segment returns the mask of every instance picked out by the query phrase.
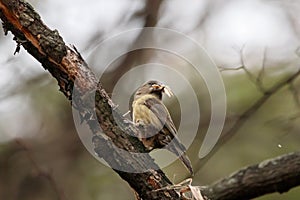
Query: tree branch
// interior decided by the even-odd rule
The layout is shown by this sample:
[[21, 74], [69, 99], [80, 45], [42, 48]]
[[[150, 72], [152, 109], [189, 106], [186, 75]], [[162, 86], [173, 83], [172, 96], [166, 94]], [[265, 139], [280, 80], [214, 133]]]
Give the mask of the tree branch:
[[[262, 94], [262, 95], [257, 101], [253, 103], [251, 107], [250, 107], [242, 113], [229, 129], [223, 133], [212, 151], [204, 158], [200, 160], [197, 164], [198, 168], [195, 170], [198, 171], [204, 164], [204, 163], [208, 161], [219, 149], [223, 145], [230, 140], [247, 121], [250, 117], [260, 109], [272, 96], [283, 88], [292, 84], [300, 75], [300, 69], [296, 72], [290, 76], [282, 80], [275, 84], [271, 87], [267, 89], [264, 88], [262, 84], [262, 74], [264, 73], [264, 69], [266, 60], [263, 57], [263, 65], [261, 70], [257, 78], [249, 71], [246, 68], [243, 60], [243, 56], [241, 56], [241, 61], [242, 65], [238, 67], [234, 68], [220, 68], [221, 71], [230, 70], [244, 70], [247, 75], [248, 75], [249, 79], [255, 83], [257, 87]], [[266, 49], [264, 55], [264, 57], [266, 53]], [[294, 97], [295, 99], [295, 94]]]
[[206, 188], [202, 189], [202, 193], [208, 196], [212, 199], [229, 200], [237, 200], [250, 199], [264, 195], [270, 193], [277, 192], [281, 193], [286, 192], [290, 189], [296, 186], [300, 186], [300, 152], [294, 152], [296, 153], [291, 153], [268, 160], [262, 162], [258, 164], [247, 167], [236, 172], [231, 175], [230, 176], [219, 181]]
[[[11, 31], [18, 45], [16, 51], [19, 51], [19, 46], [21, 45], [48, 70], [57, 81], [61, 92], [71, 101], [73, 105], [79, 112], [82, 119], [86, 121], [93, 133], [93, 142], [97, 155], [102, 158], [111, 166], [120, 169], [139, 171], [154, 168], [143, 173], [132, 173], [115, 170], [123, 179], [127, 181], [134, 190], [144, 199], [181, 199], [175, 190], [163, 191], [154, 191], [157, 189], [172, 184], [165, 175], [154, 162], [152, 158], [147, 153], [139, 154], [132, 154], [127, 152], [146, 152], [140, 141], [137, 138], [130, 136], [138, 134], [138, 130], [131, 124], [126, 122], [122, 116], [118, 114], [116, 107], [102, 87], [97, 81], [95, 76], [88, 67], [81, 56], [78, 52], [65, 45], [64, 41], [56, 30], [51, 30], [41, 21], [40, 17], [29, 4], [21, 0], [0, 0], [0, 18], [2, 19], [5, 32]], [[96, 106], [92, 105], [83, 97], [96, 90]], [[75, 97], [71, 95], [75, 86], [78, 93]], [[126, 131], [132, 132], [128, 135]], [[94, 113], [95, 108], [96, 116]], [[106, 135], [102, 134], [103, 131]]]
[[[18, 45], [16, 50], [19, 51], [19, 45], [21, 45], [48, 70], [57, 81], [60, 89], [78, 111], [83, 120], [88, 124], [93, 133], [93, 142], [97, 155], [102, 158], [111, 166], [117, 166], [117, 169], [129, 169], [135, 171], [151, 168], [147, 172], [141, 173], [130, 173], [125, 171], [115, 170], [139, 195], [139, 198], [146, 199], [185, 199], [180, 191], [176, 190], [166, 176], [157, 166], [148, 154], [132, 154], [123, 152], [145, 152], [144, 147], [139, 140], [131, 136], [138, 134], [137, 128], [127, 121], [118, 113], [116, 107], [95, 77], [76, 49], [72, 49], [66, 45], [56, 30], [52, 31], [41, 21], [40, 17], [33, 9], [30, 5], [22, 0], [0, 0], [0, 17], [3, 22], [4, 32], [11, 31], [14, 35]], [[293, 187], [300, 184], [300, 157], [299, 153], [294, 153], [243, 169], [229, 177], [201, 190], [210, 198], [216, 200], [233, 199], [245, 199], [276, 191], [284, 192]], [[89, 101], [86, 101], [86, 95], [96, 90], [96, 105], [91, 106]], [[280, 84], [272, 88], [265, 94], [261, 104], [268, 99], [270, 94], [275, 92], [283, 86]], [[297, 74], [285, 81], [289, 83], [299, 74]], [[78, 89], [78, 95], [72, 96], [74, 88]]]

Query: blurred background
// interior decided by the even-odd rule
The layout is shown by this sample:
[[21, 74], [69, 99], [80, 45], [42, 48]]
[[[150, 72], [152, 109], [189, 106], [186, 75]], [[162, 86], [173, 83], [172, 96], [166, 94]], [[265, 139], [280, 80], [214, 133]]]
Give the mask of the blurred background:
[[[181, 118], [183, 98], [186, 105], [190, 105], [190, 99], [184, 86], [170, 74], [153, 71], [150, 65], [137, 76], [124, 77], [129, 70], [148, 63], [160, 63], [186, 72], [185, 78], [193, 88], [197, 97], [201, 118], [196, 124], [200, 127], [197, 135], [190, 146], [188, 153], [197, 172], [192, 184], [197, 185], [206, 185], [218, 180], [245, 166], [258, 163], [266, 159], [298, 150], [300, 145], [299, 122], [300, 111], [299, 78], [295, 78], [289, 83], [284, 81], [299, 70], [300, 58], [300, 2], [296, 0], [208, 0], [204, 1], [190, 0], [186, 1], [174, 0], [109, 0], [89, 0], [42, 1], [32, 0], [30, 2], [50, 28], [58, 30], [67, 44], [74, 44], [90, 66], [95, 66], [103, 75], [100, 80], [110, 95], [123, 93], [115, 99], [124, 113], [128, 110], [129, 98], [136, 87], [150, 78], [157, 77], [169, 83], [176, 92], [177, 98], [165, 101], [178, 128], [183, 120], [194, 124], [193, 107], [187, 107], [192, 116]], [[0, 199], [44, 200], [61, 199], [133, 199], [133, 191], [113, 170], [98, 162], [84, 147], [76, 130], [70, 104], [60, 92], [56, 82], [40, 64], [23, 49], [17, 54], [13, 56], [16, 46], [11, 33], [5, 37], [1, 26], [0, 36]], [[121, 49], [125, 50], [145, 39], [143, 31], [129, 39], [113, 43], [105, 54], [97, 52], [97, 45], [109, 38], [131, 28], [156, 27], [173, 29], [186, 35], [202, 46], [218, 68], [224, 81], [227, 99], [227, 109], [226, 120], [220, 144], [209, 155], [200, 161], [197, 156], [211, 117], [210, 96], [204, 80], [194, 75], [188, 62], [167, 52], [148, 49], [132, 51], [113, 60], [108, 67], [102, 65], [101, 60]], [[178, 183], [188, 176], [187, 170], [177, 161], [164, 169], [170, 179]], [[266, 195], [256, 199], [263, 200], [290, 200], [299, 199], [300, 191], [299, 186], [282, 195], [276, 194]], [[189, 55], [197, 55], [194, 49], [170, 38], [170, 42], [176, 45]], [[271, 88], [276, 88], [263, 103], [254, 106]], [[180, 133], [182, 139], [190, 137]], [[203, 63], [203, 58], [199, 57], [199, 63]], [[187, 129], [193, 125], [186, 124]], [[116, 85], [119, 89], [114, 91]]]

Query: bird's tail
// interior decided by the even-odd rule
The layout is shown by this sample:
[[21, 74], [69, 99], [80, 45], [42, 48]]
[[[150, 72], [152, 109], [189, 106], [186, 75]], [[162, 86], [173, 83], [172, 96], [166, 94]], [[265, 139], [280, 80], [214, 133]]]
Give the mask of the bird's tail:
[[177, 137], [175, 136], [172, 141], [174, 143], [169, 143], [169, 145], [167, 147], [168, 150], [172, 152], [179, 157], [179, 158], [185, 166], [189, 171], [192, 177], [194, 174], [191, 162], [187, 155], [185, 154], [186, 150], [185, 146], [181, 143]]
[[183, 153], [179, 158], [185, 166], [189, 171], [192, 177], [193, 175], [194, 177], [194, 174], [191, 162], [187, 156], [186, 153]]

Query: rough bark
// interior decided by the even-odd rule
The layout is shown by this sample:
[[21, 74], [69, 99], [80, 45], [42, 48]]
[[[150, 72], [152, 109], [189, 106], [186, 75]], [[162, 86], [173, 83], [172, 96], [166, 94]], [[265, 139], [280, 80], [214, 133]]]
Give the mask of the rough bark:
[[[94, 75], [77, 51], [67, 46], [56, 30], [51, 30], [41, 21], [40, 17], [29, 4], [21, 0], [0, 0], [0, 14], [5, 32], [10, 31], [15, 35], [14, 39], [18, 43], [17, 52], [19, 49], [19, 45], [21, 45], [48, 70], [57, 81], [61, 91], [72, 102], [73, 106], [77, 108], [83, 120], [88, 124], [94, 135], [93, 140], [95, 147], [95, 152], [106, 161], [109, 165], [114, 166], [118, 169], [122, 169], [136, 171], [143, 169], [154, 168], [144, 173], [129, 173], [115, 170], [123, 179], [127, 181], [136, 192], [144, 199], [180, 199], [179, 195], [174, 190], [164, 191], [153, 191], [172, 184], [165, 175], [154, 162], [152, 158], [147, 154], [137, 154], [123, 153], [128, 151], [132, 152], [145, 152], [144, 148], [140, 141], [126, 133], [126, 131], [132, 132], [131, 134], [136, 135], [138, 130], [130, 123], [126, 122], [118, 112], [115, 106]], [[96, 90], [96, 105], [91, 105], [86, 96]], [[75, 96], [72, 93], [75, 86], [77, 92]], [[113, 112], [117, 113], [113, 117]], [[123, 149], [127, 151], [121, 151]]]
[[[138, 130], [118, 113], [116, 107], [95, 77], [76, 49], [73, 49], [67, 46], [56, 30], [51, 30], [41, 21], [40, 17], [29, 4], [21, 0], [0, 0], [0, 17], [3, 22], [4, 32], [10, 31], [15, 35], [14, 39], [17, 43], [17, 52], [21, 45], [48, 70], [57, 81], [61, 91], [72, 103], [74, 107], [78, 110], [81, 117], [89, 126], [93, 133], [93, 142], [95, 146], [95, 152], [107, 162], [110, 166], [116, 166], [120, 169], [135, 170], [146, 169], [150, 166], [154, 169], [143, 173], [128, 173], [123, 171], [115, 170], [139, 195], [142, 199], [183, 199], [180, 193], [173, 188], [172, 184], [162, 171], [159, 169], [151, 157], [147, 154], [129, 154], [123, 152], [145, 152], [145, 149], [139, 140], [131, 136], [138, 134]], [[227, 178], [223, 179], [216, 183], [210, 186], [204, 187], [201, 190], [205, 196], [211, 199], [221, 200], [228, 199], [247, 199], [257, 197], [272, 192], [286, 192], [291, 188], [300, 184], [300, 153], [296, 152], [254, 165], [241, 170]], [[96, 91], [95, 101], [95, 105], [91, 105], [91, 101], [87, 98], [92, 91]], [[74, 88], [78, 91], [76, 95], [72, 95]], [[163, 190], [157, 190], [161, 188], [167, 188]]]
[[234, 173], [228, 177], [221, 180], [202, 190], [201, 192], [212, 199], [229, 200], [237, 200], [250, 199], [261, 196], [265, 194], [277, 192], [281, 193], [286, 192], [290, 189], [296, 186], [300, 186], [300, 152], [296, 152], [274, 158], [267, 160], [255, 165], [249, 166]]

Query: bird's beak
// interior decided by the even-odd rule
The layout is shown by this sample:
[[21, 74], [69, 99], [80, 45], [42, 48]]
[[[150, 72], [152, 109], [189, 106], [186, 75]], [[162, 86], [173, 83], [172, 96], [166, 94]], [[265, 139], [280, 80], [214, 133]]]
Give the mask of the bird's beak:
[[164, 89], [164, 85], [157, 84], [153, 84], [151, 87], [154, 89], [152, 90], [159, 91]]
[[161, 91], [163, 92], [169, 97], [173, 96], [173, 93], [169, 87], [165, 85], [161, 84], [156, 84], [152, 85], [152, 88], [157, 91]]

